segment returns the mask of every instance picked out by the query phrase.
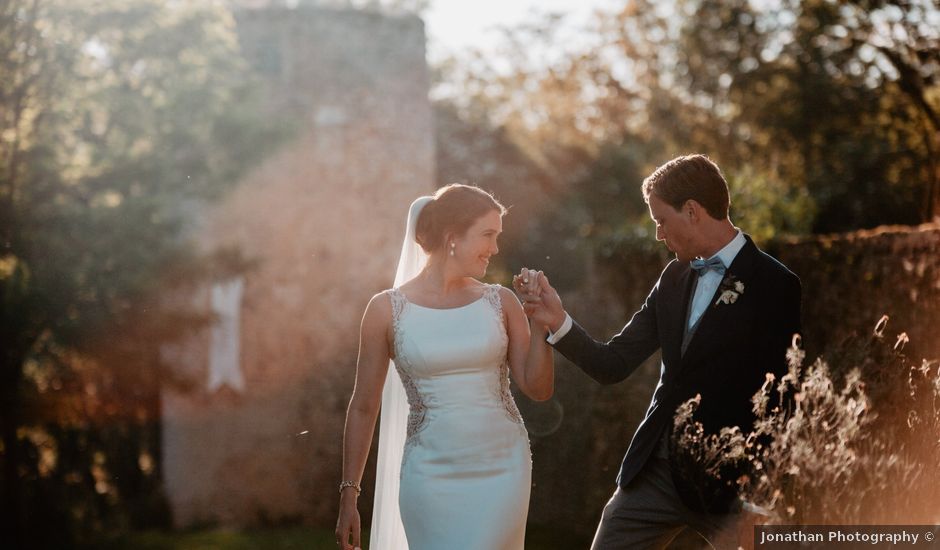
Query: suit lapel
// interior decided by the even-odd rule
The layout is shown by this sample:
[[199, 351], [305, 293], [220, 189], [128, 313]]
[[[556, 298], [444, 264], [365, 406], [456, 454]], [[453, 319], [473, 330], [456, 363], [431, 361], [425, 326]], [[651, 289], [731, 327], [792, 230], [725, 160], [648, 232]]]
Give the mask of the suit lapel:
[[[692, 335], [684, 354], [681, 355], [683, 365], [689, 364], [708, 342], [709, 338], [715, 327], [720, 327], [737, 313], [733, 304], [716, 304], [722, 290], [721, 283], [709, 301], [707, 307], [698, 323], [697, 329]], [[745, 284], [745, 289], [755, 268], [758, 254], [758, 249], [749, 236], [745, 235], [746, 243], [739, 252], [727, 270], [724, 279], [730, 276]], [[691, 307], [691, 295], [686, 301], [690, 304], [685, 307]], [[686, 325], [682, 324], [683, 334]], [[686, 316], [682, 320], [685, 324]]]
[[673, 297], [669, 302], [665, 334], [669, 341], [663, 342], [663, 354], [669, 357], [665, 364], [677, 364], [682, 355], [681, 351], [693, 290], [695, 286], [697, 275], [687, 264], [682, 269], [672, 283], [674, 287], [667, 295]]

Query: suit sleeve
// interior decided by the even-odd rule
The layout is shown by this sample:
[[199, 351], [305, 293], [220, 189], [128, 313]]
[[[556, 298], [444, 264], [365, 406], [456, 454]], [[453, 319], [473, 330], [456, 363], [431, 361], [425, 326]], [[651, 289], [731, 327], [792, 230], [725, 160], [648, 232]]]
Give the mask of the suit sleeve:
[[602, 384], [612, 384], [622, 381], [633, 372], [660, 347], [656, 313], [656, 301], [660, 286], [656, 283], [640, 310], [635, 313], [629, 323], [615, 336], [606, 343], [600, 342], [591, 337], [577, 322], [573, 322], [571, 330], [554, 345], [555, 349], [575, 364], [596, 381]]

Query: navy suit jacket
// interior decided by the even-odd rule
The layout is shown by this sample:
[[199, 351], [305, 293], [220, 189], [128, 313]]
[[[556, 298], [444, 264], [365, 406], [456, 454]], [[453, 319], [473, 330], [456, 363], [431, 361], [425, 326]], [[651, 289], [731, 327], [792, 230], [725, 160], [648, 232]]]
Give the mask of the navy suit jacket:
[[[786, 354], [794, 333], [800, 332], [800, 311], [801, 289], [799, 278], [779, 262], [763, 252], [747, 237], [747, 241], [725, 273], [744, 283], [744, 290], [734, 303], [717, 303], [721, 287], [712, 298], [684, 354], [681, 350], [696, 274], [687, 262], [672, 261], [666, 267], [644, 303], [621, 332], [607, 342], [595, 341], [577, 322], [553, 347], [601, 384], [612, 384], [624, 380], [658, 349], [662, 350], [661, 374], [646, 415], [631, 441], [617, 478], [618, 485], [625, 488], [637, 476], [658, 445], [659, 439], [672, 424], [676, 408], [689, 399], [701, 394], [701, 404], [693, 419], [702, 423], [707, 432], [714, 433], [724, 426], [738, 426], [747, 432], [754, 422], [751, 398], [761, 388], [769, 371], [779, 379], [787, 371]], [[682, 500], [695, 511], [726, 512], [732, 498], [702, 499], [701, 487], [692, 487], [673, 468], [673, 477]]]

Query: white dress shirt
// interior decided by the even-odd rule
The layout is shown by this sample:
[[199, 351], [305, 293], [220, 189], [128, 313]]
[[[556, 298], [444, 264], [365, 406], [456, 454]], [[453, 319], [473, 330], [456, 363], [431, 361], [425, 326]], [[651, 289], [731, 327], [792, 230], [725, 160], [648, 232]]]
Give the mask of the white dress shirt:
[[[709, 302], [714, 295], [724, 276], [713, 270], [708, 270], [705, 274], [699, 277], [692, 300], [687, 329], [691, 329], [709, 306]], [[712, 258], [716, 257], [720, 259], [725, 267], [728, 268], [747, 241], [739, 229], [737, 235], [724, 247], [716, 254]]]
[[[696, 286], [692, 301], [692, 307], [688, 322], [688, 328], [693, 327], [709, 305], [709, 301], [719, 286], [723, 277], [717, 271], [710, 270], [700, 277]], [[717, 253], [713, 257], [720, 258], [725, 267], [729, 267], [737, 255], [746, 243], [746, 238], [739, 229], [735, 237]], [[572, 317], [565, 311], [565, 319], [558, 331], [549, 334], [547, 342], [553, 345], [565, 336], [572, 326]]]

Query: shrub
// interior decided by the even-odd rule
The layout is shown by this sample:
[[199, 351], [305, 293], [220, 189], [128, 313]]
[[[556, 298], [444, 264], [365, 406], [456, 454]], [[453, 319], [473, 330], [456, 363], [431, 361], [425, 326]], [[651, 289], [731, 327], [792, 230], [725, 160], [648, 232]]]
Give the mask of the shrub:
[[[883, 317], [867, 340], [846, 342], [833, 355], [839, 359], [831, 364], [820, 358], [804, 369], [805, 356], [796, 337], [788, 353], [789, 372], [778, 382], [771, 374], [753, 399], [756, 420], [749, 433], [731, 426], [709, 435], [693, 417], [701, 398], [691, 399], [677, 409], [672, 447], [677, 450], [677, 462], [688, 475], [697, 476], [703, 492], [716, 485], [736, 485], [741, 500], [766, 510], [768, 524], [935, 524], [940, 518], [940, 362], [925, 360], [913, 365], [902, 351], [908, 337], [903, 332], [893, 344], [884, 337], [888, 317]], [[747, 472], [730, 478], [728, 472]]]

